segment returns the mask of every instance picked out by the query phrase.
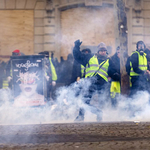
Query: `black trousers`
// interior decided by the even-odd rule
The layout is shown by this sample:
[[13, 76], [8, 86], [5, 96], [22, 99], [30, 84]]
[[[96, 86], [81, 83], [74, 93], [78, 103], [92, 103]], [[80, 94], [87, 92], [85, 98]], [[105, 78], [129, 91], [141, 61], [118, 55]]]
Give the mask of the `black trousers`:
[[148, 91], [149, 89], [148, 81], [146, 76], [144, 75], [140, 75], [142, 76], [132, 76], [131, 78], [132, 88], [131, 86], [130, 96], [135, 95], [133, 94], [137, 93], [137, 91]]
[[[90, 85], [89, 89], [84, 96], [84, 103], [88, 105], [90, 107], [88, 107], [91, 112], [97, 115], [97, 121], [99, 121], [103, 118], [100, 117], [102, 117], [102, 113], [101, 109], [95, 107], [91, 105], [90, 104], [91, 99], [94, 93], [97, 92], [99, 93], [97, 94], [101, 94], [102, 91], [105, 90], [107, 83], [103, 78], [100, 78], [98, 81], [97, 77], [92, 77], [91, 79], [90, 77], [91, 83], [91, 87]], [[83, 107], [82, 106], [79, 110], [79, 113], [75, 121], [83, 121], [84, 119], [85, 111]]]

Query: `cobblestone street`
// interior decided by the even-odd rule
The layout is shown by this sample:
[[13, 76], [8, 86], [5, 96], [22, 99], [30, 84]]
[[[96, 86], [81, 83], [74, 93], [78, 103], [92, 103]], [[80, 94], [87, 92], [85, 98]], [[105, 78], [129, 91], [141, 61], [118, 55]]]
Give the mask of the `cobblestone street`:
[[72, 150], [77, 149], [81, 150], [84, 149], [89, 150], [93, 149], [94, 150], [98, 149], [103, 150], [103, 149], [107, 150], [111, 149], [112, 150], [127, 150], [125, 149], [132, 150], [134, 149], [139, 150], [145, 150], [150, 149], [150, 123], [143, 122], [139, 123], [129, 122], [119, 122], [117, 123], [83, 123], [51, 124], [29, 125], [22, 125], [0, 126], [0, 149], [4, 149], [19, 150], [21, 149], [26, 150], [30, 149], [31, 150], [38, 150], [42, 149], [44, 150], [49, 149], [53, 150], [62, 149], [67, 150], [65, 149]]

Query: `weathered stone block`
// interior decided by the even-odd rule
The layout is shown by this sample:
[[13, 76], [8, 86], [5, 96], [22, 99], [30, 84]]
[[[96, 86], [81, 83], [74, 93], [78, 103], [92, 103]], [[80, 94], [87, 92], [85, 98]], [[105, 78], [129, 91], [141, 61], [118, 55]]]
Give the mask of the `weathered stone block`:
[[147, 27], [149, 26], [150, 28], [150, 19], [144, 19], [144, 26]]
[[44, 36], [34, 36], [34, 43], [40, 43], [40, 44], [44, 42]]
[[26, 0], [26, 9], [34, 9], [36, 2], [36, 0]]
[[144, 38], [143, 35], [133, 35], [132, 38], [133, 40], [132, 41], [133, 43], [137, 43], [137, 42], [142, 40], [143, 42]]
[[5, 4], [7, 9], [14, 9], [15, 7], [15, 0], [5, 0]]
[[143, 4], [143, 9], [149, 9], [150, 11], [150, 1], [144, 1]]
[[34, 30], [35, 28], [34, 33], [36, 35], [43, 35], [44, 33], [44, 28], [42, 27], [35, 27]]
[[51, 42], [55, 42], [55, 36], [53, 35], [45, 35], [44, 38], [44, 43]]
[[44, 51], [55, 51], [55, 44], [44, 44]]
[[45, 9], [46, 5], [46, 2], [37, 2], [35, 8], [36, 9]]
[[16, 9], [24, 9], [25, 8], [26, 0], [16, 0]]
[[133, 27], [132, 29], [132, 33], [135, 34], [143, 34], [144, 31], [142, 30], [144, 30], [143, 27]]
[[34, 44], [34, 52], [37, 53], [44, 51], [44, 45], [42, 44]]
[[44, 26], [44, 19], [42, 18], [38, 18], [34, 19], [34, 24], [36, 27], [40, 26]]
[[149, 27], [145, 27], [144, 30], [144, 35], [150, 35], [150, 28]]
[[44, 16], [44, 14], [45, 10], [35, 10], [34, 13], [34, 17], [37, 18], [43, 18]]
[[66, 0], [61, 0], [60, 3], [60, 4], [64, 4], [69, 2]]
[[5, 9], [5, 1], [4, 0], [0, 0], [0, 9]]
[[44, 27], [44, 34], [55, 34], [55, 27]]
[[150, 35], [146, 35], [148, 36], [144, 36], [144, 40], [145, 44], [150, 46]]
[[143, 18], [140, 18], [136, 19], [138, 18], [133, 18], [132, 21], [132, 25], [137, 26], [143, 26], [143, 21], [144, 23]]
[[44, 18], [44, 25], [55, 25], [55, 18]]
[[144, 10], [143, 13], [144, 18], [150, 18], [150, 10]]

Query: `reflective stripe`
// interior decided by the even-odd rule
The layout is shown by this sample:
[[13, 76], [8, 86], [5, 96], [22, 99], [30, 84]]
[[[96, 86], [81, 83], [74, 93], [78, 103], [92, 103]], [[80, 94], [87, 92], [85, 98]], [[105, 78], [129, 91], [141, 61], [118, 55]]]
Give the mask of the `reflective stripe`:
[[90, 71], [86, 72], [87, 74], [90, 73], [95, 73], [95, 70], [88, 70]]
[[98, 66], [99, 66], [97, 57], [95, 55], [90, 59], [88, 64], [86, 64], [85, 74], [85, 78], [90, 77], [92, 77], [97, 70], [98, 70]]
[[85, 70], [87, 68], [82, 65], [81, 66], [81, 77], [84, 78], [85, 76]]
[[4, 89], [9, 87], [9, 84], [7, 80], [3, 80], [3, 87], [2, 88]]
[[109, 59], [107, 59], [104, 64], [103, 63], [103, 61], [100, 65], [102, 64], [103, 64], [102, 67], [99, 69], [98, 73], [107, 83], [108, 81], [108, 71], [109, 63]]
[[98, 67], [98, 64], [89, 64], [89, 67]]
[[106, 72], [107, 72], [107, 69], [103, 67], [101, 67], [102, 70]]
[[139, 65], [139, 67], [147, 67], [147, 65]]
[[105, 73], [101, 71], [98, 71], [99, 74], [105, 76], [107, 79], [108, 77], [109, 76]]
[[[145, 52], [144, 55], [139, 55], [141, 54], [137, 51], [136, 51], [134, 52], [133, 52], [131, 56], [135, 53], [139, 54], [138, 55], [138, 68], [142, 70], [142, 71], [146, 71], [147, 69], [147, 60]], [[131, 67], [130, 72], [130, 76], [138, 76], [141, 74], [139, 74], [135, 72], [134, 72], [131, 61], [130, 60], [130, 65]]]

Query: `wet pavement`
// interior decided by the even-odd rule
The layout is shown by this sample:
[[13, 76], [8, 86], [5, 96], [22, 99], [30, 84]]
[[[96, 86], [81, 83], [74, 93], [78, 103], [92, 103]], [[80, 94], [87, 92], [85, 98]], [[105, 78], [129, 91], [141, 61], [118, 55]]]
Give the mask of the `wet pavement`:
[[55, 124], [50, 124], [28, 125], [0, 125], [0, 149], [6, 149], [4, 150], [11, 149], [17, 150], [24, 149], [38, 150], [42, 149], [45, 150], [49, 149], [54, 150], [65, 149], [72, 150], [76, 149], [80, 150], [84, 149], [88, 150], [103, 149], [107, 150], [111, 149], [118, 150], [134, 150], [132, 149], [141, 150], [145, 150], [150, 149], [150, 122], [114, 122], [112, 123], [77, 123]]

